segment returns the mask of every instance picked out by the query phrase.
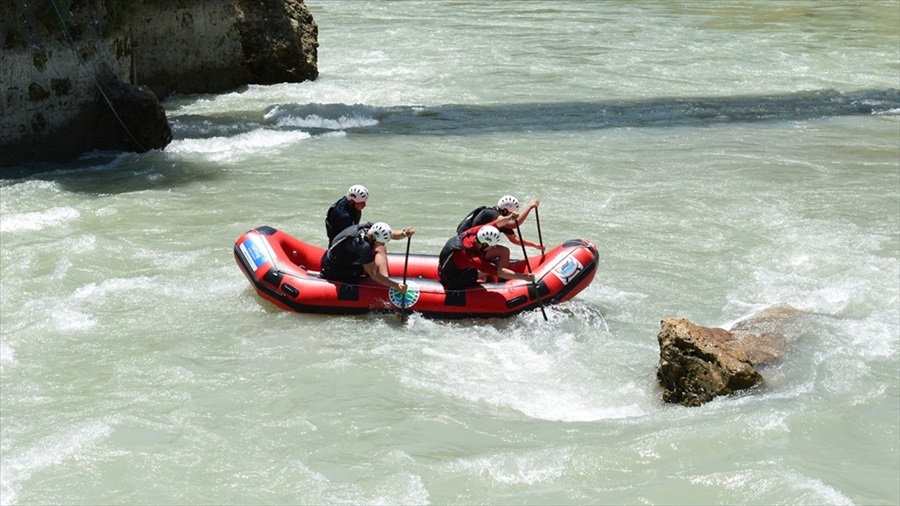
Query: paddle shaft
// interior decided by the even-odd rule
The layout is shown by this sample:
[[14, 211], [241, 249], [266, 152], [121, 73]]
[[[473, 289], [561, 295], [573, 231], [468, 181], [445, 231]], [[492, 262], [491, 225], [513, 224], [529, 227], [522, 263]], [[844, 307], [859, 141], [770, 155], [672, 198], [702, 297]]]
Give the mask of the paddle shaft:
[[[516, 229], [519, 239], [527, 269], [529, 273], [533, 274], [524, 244], [524, 240], [517, 220], [516, 223]], [[536, 280], [531, 282], [534, 287], [538, 303], [545, 321], [549, 321], [543, 304], [541, 299], [539, 289]]]
[[539, 243], [541, 247], [542, 255], [542, 260], [544, 255], [544, 245], [543, 243], [541, 229], [539, 215], [539, 211], [536, 206], [534, 209], [537, 228], [539, 239]]
[[[405, 285], [407, 281], [408, 264], [409, 254], [410, 248], [411, 236], [407, 236], [407, 241], [403, 273], [403, 284]], [[401, 314], [405, 315], [406, 311], [406, 292], [401, 294], [402, 299], [401, 304]]]

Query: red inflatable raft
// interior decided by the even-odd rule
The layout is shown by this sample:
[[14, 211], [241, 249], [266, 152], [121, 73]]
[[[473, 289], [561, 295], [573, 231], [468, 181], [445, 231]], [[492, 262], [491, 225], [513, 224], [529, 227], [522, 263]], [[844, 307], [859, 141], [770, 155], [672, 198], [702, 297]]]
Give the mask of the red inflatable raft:
[[[405, 310], [417, 312], [430, 317], [445, 318], [508, 317], [526, 311], [568, 300], [586, 288], [595, 276], [599, 256], [595, 246], [584, 239], [574, 239], [528, 259], [537, 279], [535, 284], [520, 280], [512, 280], [490, 283], [462, 290], [447, 290], [438, 279], [438, 255], [409, 254]], [[265, 225], [248, 231], [237, 239], [234, 246], [234, 258], [259, 295], [279, 307], [298, 312], [336, 314], [361, 314], [369, 312], [399, 312], [404, 304], [403, 294], [365, 278], [352, 283], [325, 280], [318, 276], [323, 248], [302, 241], [282, 231]], [[405, 255], [388, 253], [389, 277], [402, 281]], [[509, 268], [518, 272], [527, 272], [525, 260], [512, 260]]]

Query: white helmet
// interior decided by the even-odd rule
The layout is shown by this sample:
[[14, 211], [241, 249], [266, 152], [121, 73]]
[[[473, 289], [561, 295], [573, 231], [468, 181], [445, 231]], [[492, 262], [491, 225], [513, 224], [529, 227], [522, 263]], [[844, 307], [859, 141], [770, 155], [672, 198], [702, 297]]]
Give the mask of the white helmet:
[[510, 195], [507, 195], [500, 198], [497, 204], [497, 208], [501, 210], [506, 210], [510, 212], [518, 212], [520, 207], [519, 202], [515, 197]]
[[367, 188], [361, 185], [352, 185], [348, 190], [346, 196], [348, 200], [355, 203], [366, 202], [369, 196]]
[[383, 222], [376, 222], [369, 228], [369, 232], [376, 242], [387, 243], [392, 239], [392, 231], [391, 227], [387, 224]]
[[500, 231], [495, 227], [491, 225], [485, 225], [478, 230], [476, 237], [479, 242], [486, 244], [490, 247], [499, 243], [501, 236]]

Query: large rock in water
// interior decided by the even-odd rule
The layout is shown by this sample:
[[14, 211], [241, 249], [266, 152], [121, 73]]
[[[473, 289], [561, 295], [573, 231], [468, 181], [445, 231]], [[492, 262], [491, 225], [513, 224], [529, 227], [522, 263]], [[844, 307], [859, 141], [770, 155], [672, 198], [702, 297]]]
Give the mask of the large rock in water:
[[94, 149], [122, 151], [144, 152], [153, 149], [162, 149], [172, 141], [172, 134], [163, 107], [157, 98], [149, 88], [130, 84], [119, 81], [114, 81], [104, 86], [105, 95], [110, 100], [109, 107], [101, 107], [96, 128], [92, 130], [106, 133], [98, 137], [93, 144]]
[[660, 349], [660, 359], [656, 377], [663, 388], [663, 401], [689, 406], [697, 406], [705, 403], [720, 395], [728, 395], [760, 384], [764, 380], [755, 367], [775, 363], [783, 354], [786, 347], [786, 335], [787, 327], [799, 313], [795, 308], [780, 304], [734, 325], [731, 330], [699, 326], [684, 318], [669, 318], [661, 321], [661, 329], [657, 337]]

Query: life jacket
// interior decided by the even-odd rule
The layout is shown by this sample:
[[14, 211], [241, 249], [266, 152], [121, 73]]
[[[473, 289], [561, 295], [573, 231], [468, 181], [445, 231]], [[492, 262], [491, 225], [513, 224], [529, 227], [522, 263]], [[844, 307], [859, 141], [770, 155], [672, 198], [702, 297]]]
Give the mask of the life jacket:
[[373, 223], [367, 222], [361, 225], [355, 225], [356, 230], [351, 232], [347, 232], [351, 227], [344, 230], [348, 233], [341, 232], [338, 236], [334, 238], [334, 242], [327, 249], [323, 256], [323, 263], [333, 264], [335, 261], [339, 261], [341, 254], [346, 247], [345, 242], [349, 239], [357, 239], [365, 241], [367, 232]]
[[439, 272], [460, 272], [460, 270], [452, 261], [452, 256], [455, 251], [462, 251], [468, 249], [463, 245], [463, 240], [469, 237], [476, 235], [476, 233], [468, 233], [464, 231], [451, 239], [446, 243], [439, 255]]
[[469, 229], [475, 226], [474, 220], [478, 215], [483, 210], [488, 208], [488, 206], [479, 206], [467, 215], [458, 225], [456, 231], [458, 235]]

